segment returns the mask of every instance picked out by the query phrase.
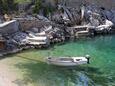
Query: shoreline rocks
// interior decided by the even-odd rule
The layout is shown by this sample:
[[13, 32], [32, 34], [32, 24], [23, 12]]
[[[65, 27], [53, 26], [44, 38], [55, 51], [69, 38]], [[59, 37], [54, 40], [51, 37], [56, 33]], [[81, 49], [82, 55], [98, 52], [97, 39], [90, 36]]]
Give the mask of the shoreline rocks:
[[[52, 44], [63, 42], [67, 41], [65, 40], [70, 40], [78, 38], [87, 37], [91, 37], [96, 35], [97, 34], [110, 34], [115, 32], [115, 10], [106, 10], [106, 9], [91, 5], [87, 6], [87, 5], [80, 8], [82, 9], [74, 8], [69, 8], [65, 6], [60, 6], [58, 10], [49, 16], [50, 17], [49, 19], [43, 16], [36, 15], [38, 16], [34, 17], [28, 17], [30, 16], [23, 18], [13, 18], [16, 19], [18, 21], [19, 25], [18, 24], [18, 29], [17, 31], [12, 33], [13, 34], [4, 35], [1, 31], [0, 34], [3, 34], [6, 40], [6, 46], [5, 50], [6, 50], [3, 54], [0, 54], [0, 56], [6, 55], [6, 54], [16, 53], [21, 51], [25, 49], [32, 48], [37, 48], [48, 47]], [[14, 27], [12, 30], [15, 29]], [[4, 32], [7, 33], [7, 31]], [[7, 53], [6, 52], [7, 50]]]

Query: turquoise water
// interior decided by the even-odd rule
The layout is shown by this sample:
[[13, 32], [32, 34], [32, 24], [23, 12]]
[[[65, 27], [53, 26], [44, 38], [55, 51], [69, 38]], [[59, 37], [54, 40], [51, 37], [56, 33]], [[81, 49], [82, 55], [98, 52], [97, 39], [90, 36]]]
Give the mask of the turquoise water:
[[[18, 65], [18, 67], [25, 70], [26, 69], [28, 73], [29, 74], [25, 74], [26, 77], [25, 79], [27, 78], [36, 83], [36, 85], [34, 86], [115, 86], [115, 35], [111, 35], [113, 36], [102, 36], [96, 37], [92, 39], [77, 40], [74, 42], [69, 42], [62, 45], [58, 45], [60, 44], [54, 46], [50, 49], [46, 50], [39, 50], [27, 51], [30, 53], [36, 57], [36, 58], [41, 59], [41, 61], [36, 63], [32, 62], [31, 62], [24, 64]], [[52, 56], [84, 56], [87, 54], [91, 55], [90, 64], [86, 65], [82, 65], [78, 66], [72, 68], [72, 67], [67, 68], [63, 67], [59, 67], [48, 65], [44, 62], [44, 58], [49, 55]], [[27, 52], [26, 52], [22, 54], [26, 56]], [[43, 57], [42, 59], [40, 58]], [[39, 58], [38, 56], [39, 54]], [[36, 75], [33, 75], [34, 74]]]
[[[91, 64], [86, 67], [87, 71], [83, 70], [85, 71], [80, 72], [80, 73], [83, 77], [83, 81], [85, 82], [84, 78], [85, 79], [91, 79], [91, 81], [93, 81], [96, 85], [96, 83], [101, 85], [102, 84], [103, 86], [108, 85], [115, 85], [111, 83], [115, 83], [114, 80], [115, 82], [115, 36], [109, 36], [103, 37], [105, 36], [99, 36], [101, 37], [97, 37], [93, 39], [87, 40], [80, 40], [75, 42], [71, 42], [61, 46], [56, 46], [55, 45], [54, 50], [51, 51], [51, 55], [54, 56], [83, 56], [87, 54], [89, 54], [91, 57], [91, 62], [90, 62]], [[90, 67], [91, 67], [91, 71], [90, 72]], [[89, 73], [92, 72], [93, 69], [93, 73]], [[88, 68], [89, 66], [89, 70]], [[96, 73], [97, 72], [99, 73]]]

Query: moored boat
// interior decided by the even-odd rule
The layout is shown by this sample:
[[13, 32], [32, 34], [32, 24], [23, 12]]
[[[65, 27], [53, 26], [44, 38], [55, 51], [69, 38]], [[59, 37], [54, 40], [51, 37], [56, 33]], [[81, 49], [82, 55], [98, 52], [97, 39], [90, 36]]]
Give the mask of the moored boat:
[[86, 57], [58, 57], [60, 58], [48, 57], [47, 59], [47, 63], [50, 64], [60, 66], [75, 66], [83, 64], [89, 64], [89, 55], [84, 56]]

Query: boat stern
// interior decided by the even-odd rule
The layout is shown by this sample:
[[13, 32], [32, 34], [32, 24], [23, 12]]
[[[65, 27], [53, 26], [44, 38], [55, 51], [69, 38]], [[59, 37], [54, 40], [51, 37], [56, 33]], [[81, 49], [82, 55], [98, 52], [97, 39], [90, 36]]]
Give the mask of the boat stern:
[[85, 57], [87, 60], [87, 64], [90, 64], [90, 55], [86, 55]]

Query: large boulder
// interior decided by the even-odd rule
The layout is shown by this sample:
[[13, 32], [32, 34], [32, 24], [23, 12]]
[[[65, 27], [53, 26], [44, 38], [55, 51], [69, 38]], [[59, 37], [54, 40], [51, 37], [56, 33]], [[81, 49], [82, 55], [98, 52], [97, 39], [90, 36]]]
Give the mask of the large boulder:
[[0, 33], [4, 35], [10, 35], [17, 32], [18, 30], [19, 32], [19, 22], [18, 22], [15, 20], [10, 20], [12, 21], [5, 22], [1, 24], [0, 25]]

